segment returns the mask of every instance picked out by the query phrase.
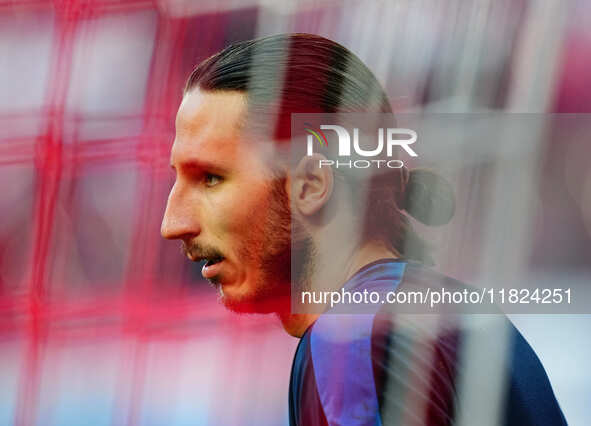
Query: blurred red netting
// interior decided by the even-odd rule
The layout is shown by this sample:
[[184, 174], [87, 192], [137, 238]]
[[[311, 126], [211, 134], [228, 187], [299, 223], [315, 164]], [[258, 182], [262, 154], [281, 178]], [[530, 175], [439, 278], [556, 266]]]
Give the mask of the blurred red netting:
[[[585, 67], [589, 62], [589, 34], [584, 22], [586, 6], [581, 0], [568, 16], [559, 2], [501, 1], [479, 4], [471, 2], [439, 2], [437, 7], [421, 2], [302, 2], [283, 10], [281, 2], [162, 0], [0, 0], [0, 212], [0, 366], [7, 396], [0, 408], [0, 423], [26, 425], [42, 420], [48, 423], [70, 424], [91, 414], [96, 424], [148, 423], [149, 412], [162, 424], [169, 424], [171, 407], [189, 413], [194, 424], [215, 414], [255, 412], [255, 404], [235, 392], [239, 385], [227, 386], [235, 376], [261, 394], [260, 413], [284, 405], [288, 365], [266, 374], [262, 386], [259, 372], [283, 356], [289, 360], [292, 348], [269, 330], [270, 319], [236, 319], [215, 305], [215, 293], [203, 285], [198, 266], [181, 258], [177, 242], [162, 241], [158, 230], [172, 176], [168, 164], [174, 118], [186, 77], [197, 63], [232, 42], [280, 32], [300, 31], [321, 34], [343, 43], [361, 57], [383, 82], [395, 108], [431, 106], [435, 110], [481, 111], [488, 110], [583, 112], [590, 106]], [[223, 402], [214, 401], [203, 389], [222, 395]], [[94, 408], [84, 397], [96, 398]], [[257, 416], [252, 424], [265, 424]], [[550, 96], [557, 87], [555, 104]], [[475, 25], [472, 18], [488, 23]]]
[[[6, 66], [0, 67], [0, 177], [2, 184], [0, 236], [0, 332], [3, 340], [21, 343], [5, 351], [14, 395], [8, 415], [18, 424], [32, 424], [38, 415], [45, 415], [49, 404], [44, 384], [51, 370], [68, 362], [69, 373], [76, 357], [64, 358], [59, 342], [95, 341], [96, 337], [119, 339], [129, 336], [136, 338], [183, 339], [200, 334], [202, 321], [221, 320], [213, 292], [204, 297], [197, 267], [181, 259], [177, 243], [162, 242], [158, 230], [171, 180], [168, 162], [174, 119], [185, 78], [196, 62], [222, 47], [232, 37], [254, 36], [253, 24], [235, 35], [227, 35], [228, 23], [237, 11], [181, 17], [165, 13], [166, 5], [155, 1], [0, 1], [0, 53]], [[107, 413], [95, 415], [125, 418], [132, 424], [141, 401], [135, 395], [146, 365], [132, 361], [128, 385], [112, 382], [108, 391], [127, 396], [128, 405], [121, 413], [109, 403]], [[116, 349], [110, 364], [116, 366], [127, 358]], [[257, 10], [249, 9], [244, 16], [254, 24]], [[97, 349], [110, 351], [99, 343]], [[202, 42], [195, 42], [198, 31]]]

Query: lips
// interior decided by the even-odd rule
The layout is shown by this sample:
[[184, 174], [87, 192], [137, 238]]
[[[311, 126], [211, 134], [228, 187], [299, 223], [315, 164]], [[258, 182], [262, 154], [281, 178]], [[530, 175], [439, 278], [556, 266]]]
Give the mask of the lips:
[[225, 259], [221, 258], [215, 258], [213, 259], [209, 259], [202, 268], [202, 276], [207, 279], [210, 279], [214, 277], [219, 274], [222, 265]]

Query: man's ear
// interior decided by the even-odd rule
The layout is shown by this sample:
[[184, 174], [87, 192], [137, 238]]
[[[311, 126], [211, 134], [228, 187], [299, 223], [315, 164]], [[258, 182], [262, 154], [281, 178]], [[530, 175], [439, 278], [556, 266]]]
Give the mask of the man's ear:
[[302, 158], [294, 170], [292, 186], [293, 193], [291, 194], [293, 204], [301, 214], [309, 216], [314, 214], [327, 204], [332, 194], [334, 183], [333, 171], [331, 167], [326, 165], [320, 166], [320, 160], [326, 160], [325, 156], [320, 153], [302, 157]]

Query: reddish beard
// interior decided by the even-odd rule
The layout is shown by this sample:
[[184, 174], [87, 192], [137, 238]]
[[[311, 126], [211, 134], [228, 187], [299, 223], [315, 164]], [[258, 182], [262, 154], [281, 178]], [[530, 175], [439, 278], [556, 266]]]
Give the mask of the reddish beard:
[[[245, 265], [255, 265], [257, 276], [250, 293], [240, 296], [231, 297], [226, 294], [220, 295], [220, 301], [226, 308], [239, 313], [285, 313], [290, 311], [291, 306], [290, 299], [292, 278], [299, 282], [303, 279], [298, 271], [305, 268], [292, 268], [291, 216], [285, 178], [278, 178], [269, 183], [268, 198], [260, 205], [266, 205], [266, 216], [261, 219], [260, 208], [251, 213], [249, 232], [236, 249], [237, 261]], [[183, 242], [182, 251], [190, 258], [226, 257], [221, 251], [214, 247], [191, 242]], [[297, 244], [307, 252], [310, 246], [310, 238], [305, 238], [304, 244]], [[208, 280], [218, 289], [223, 276]], [[298, 247], [296, 259], [304, 259], [308, 257]], [[302, 232], [301, 227], [294, 224], [297, 229], [295, 233], [301, 240]], [[296, 275], [291, 277], [294, 270]]]
[[240, 261], [252, 265], [256, 265], [257, 277], [251, 292], [241, 297], [232, 298], [225, 295], [221, 297], [222, 303], [230, 310], [243, 313], [262, 313], [281, 312], [290, 308], [291, 254], [291, 218], [285, 178], [280, 178], [272, 181], [269, 186], [266, 214], [264, 219], [260, 219], [260, 211], [252, 212], [251, 229], [248, 236], [237, 250]]

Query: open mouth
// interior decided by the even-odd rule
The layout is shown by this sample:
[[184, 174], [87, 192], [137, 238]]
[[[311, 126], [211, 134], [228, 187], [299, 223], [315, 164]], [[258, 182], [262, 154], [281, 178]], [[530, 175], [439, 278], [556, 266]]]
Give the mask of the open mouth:
[[208, 267], [212, 266], [221, 262], [222, 260], [223, 262], [223, 257], [221, 256], [215, 256], [217, 257], [207, 258], [206, 261], [205, 266]]
[[224, 258], [220, 256], [215, 256], [217, 257], [208, 258], [202, 269], [202, 276], [207, 279], [212, 278], [219, 274], [220, 268]]

